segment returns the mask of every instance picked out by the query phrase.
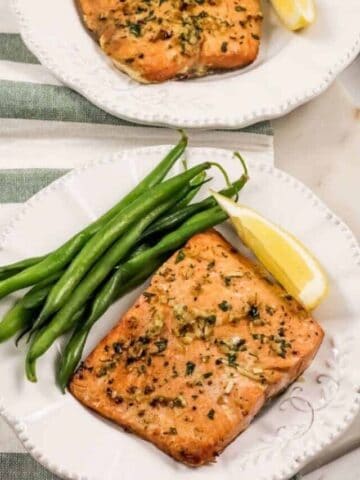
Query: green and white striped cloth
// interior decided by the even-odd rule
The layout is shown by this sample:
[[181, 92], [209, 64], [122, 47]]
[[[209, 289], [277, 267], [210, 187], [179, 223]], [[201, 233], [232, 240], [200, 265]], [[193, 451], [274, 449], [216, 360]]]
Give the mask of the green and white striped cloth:
[[[8, 0], [0, 0], [0, 228], [12, 217], [21, 204], [39, 190], [69, 170], [111, 154], [123, 148], [176, 142], [178, 135], [170, 129], [138, 126], [116, 118], [95, 107], [82, 97], [60, 83], [51, 73], [41, 66], [36, 58], [23, 44]], [[212, 132], [200, 131], [188, 132], [193, 146], [202, 146], [237, 149], [254, 160], [273, 162], [272, 131], [269, 121], [238, 131], [222, 131]], [[31, 459], [4, 421], [0, 418], [0, 480], [55, 480], [54, 476]]]

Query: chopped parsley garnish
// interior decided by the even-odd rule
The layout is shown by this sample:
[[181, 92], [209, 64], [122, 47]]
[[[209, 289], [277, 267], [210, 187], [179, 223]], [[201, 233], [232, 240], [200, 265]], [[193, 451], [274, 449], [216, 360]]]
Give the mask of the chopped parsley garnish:
[[260, 316], [260, 314], [257, 306], [253, 304], [254, 305], [251, 305], [248, 311], [247, 315], [252, 319], [258, 319]]
[[209, 262], [207, 266], [207, 270], [212, 270], [210, 269], [214, 268], [215, 264], [215, 261], [213, 260]]
[[232, 281], [232, 279], [237, 278], [241, 278], [245, 275], [241, 273], [237, 274], [227, 275], [223, 277], [224, 283], [226, 286], [230, 286]]
[[228, 48], [228, 43], [226, 42], [222, 42], [221, 47], [221, 51], [224, 53], [226, 53]]
[[236, 367], [237, 366], [236, 359], [237, 361], [237, 357], [236, 353], [228, 353], [227, 355], [228, 365], [232, 367]]
[[160, 353], [166, 350], [168, 342], [168, 340], [163, 338], [154, 342], [158, 350], [157, 353]]
[[155, 390], [153, 386], [149, 385], [146, 385], [144, 389], [144, 394], [147, 395], [148, 395], [154, 392], [154, 390]]
[[203, 374], [204, 379], [210, 378], [213, 374], [213, 372], [207, 372]]
[[255, 333], [251, 335], [254, 340], [260, 340], [260, 343], [263, 344], [264, 344], [265, 338], [265, 334], [261, 333]]
[[216, 321], [216, 316], [214, 315], [210, 315], [206, 317], [205, 316], [205, 321], [210, 325], [215, 325]]
[[286, 358], [287, 350], [291, 347], [291, 343], [287, 342], [285, 338], [277, 337], [279, 336], [274, 336], [273, 338], [273, 342], [271, 346], [274, 351], [282, 358]]
[[177, 396], [173, 401], [173, 406], [177, 408], [182, 408], [186, 407], [187, 403], [185, 399], [181, 396]]
[[140, 37], [141, 35], [141, 25], [138, 23], [128, 22], [127, 25], [129, 29], [130, 33], [136, 37]]
[[185, 258], [185, 254], [183, 250], [181, 248], [177, 254], [175, 261], [176, 264], [184, 260]]
[[116, 342], [112, 344], [114, 345], [113, 346], [114, 352], [119, 354], [122, 353], [123, 350], [122, 345], [120, 342]]
[[278, 335], [281, 337], [285, 337], [285, 331], [284, 327], [280, 327], [278, 330]]
[[144, 336], [139, 336], [138, 340], [142, 345], [146, 345], [150, 343], [150, 337], [146, 335], [142, 335]]
[[209, 362], [211, 357], [209, 356], [211, 355], [205, 355], [201, 354], [200, 357], [201, 357], [201, 361], [204, 363], [208, 363]]
[[207, 417], [211, 420], [213, 420], [215, 416], [215, 411], [214, 409], [210, 409], [207, 414]]
[[219, 304], [218, 305], [218, 306], [222, 311], [227, 312], [227, 311], [231, 310], [232, 307], [230, 303], [229, 303], [225, 300], [224, 300]]
[[148, 304], [149, 303], [150, 303], [151, 298], [155, 296], [156, 296], [156, 294], [149, 292], [145, 291], [144, 290], [143, 295], [145, 298]]
[[186, 364], [186, 375], [188, 376], [192, 375], [196, 367], [195, 363], [194, 363], [190, 361], [189, 360]]
[[237, 338], [234, 342], [233, 340], [232, 349], [239, 352], [240, 348], [244, 346], [246, 342], [246, 340], [241, 338]]

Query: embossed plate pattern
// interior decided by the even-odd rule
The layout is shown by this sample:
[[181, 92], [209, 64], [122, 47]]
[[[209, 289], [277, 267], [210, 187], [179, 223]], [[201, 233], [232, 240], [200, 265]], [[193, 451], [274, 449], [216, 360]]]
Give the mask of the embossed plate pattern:
[[189, 127], [226, 128], [235, 128], [282, 115], [321, 93], [352, 60], [360, 50], [360, 4], [358, 0], [317, 0], [318, 19], [314, 25], [300, 33], [290, 33], [281, 26], [267, 1], [263, 1], [265, 14], [264, 29], [259, 58], [249, 68], [189, 81], [172, 81], [157, 85], [140, 85], [115, 69], [107, 57], [102, 53], [81, 22], [74, 0], [12, 0], [23, 39], [30, 49], [48, 69], [62, 81], [99, 107], [116, 116], [142, 123]]
[[[288, 478], [318, 452], [332, 441], [350, 424], [360, 405], [360, 259], [360, 248], [350, 230], [302, 184], [282, 171], [249, 159], [251, 180], [241, 194], [241, 201], [257, 209], [269, 218], [293, 232], [317, 255], [329, 274], [331, 285], [329, 297], [314, 314], [326, 331], [324, 343], [309, 370], [290, 389], [264, 409], [249, 428], [226, 449], [214, 465], [191, 470], [192, 480], [234, 480], [239, 478], [262, 480], [282, 480]], [[189, 469], [177, 463], [148, 443], [124, 431], [85, 409], [68, 394], [63, 396], [54, 384], [54, 365], [62, 343], [57, 343], [39, 363], [39, 382], [34, 385], [24, 380], [23, 353], [16, 350], [12, 341], [0, 346], [0, 412], [12, 426], [28, 451], [47, 468], [64, 478], [90, 480], [131, 480], [139, 478], [184, 480], [189, 478]], [[155, 147], [124, 151], [114, 157], [70, 173], [33, 197], [12, 221], [0, 238], [0, 264], [49, 250], [105, 210], [127, 191], [163, 156], [168, 147]], [[87, 352], [94, 347], [140, 292], [130, 294], [114, 305], [94, 328], [87, 346]], [[188, 157], [190, 165], [206, 159], [221, 162], [234, 179], [241, 173], [239, 163], [228, 151], [211, 149], [189, 149]], [[222, 225], [221, 230], [229, 240], [241, 247], [228, 225]], [[221, 187], [223, 180], [214, 169], [214, 188]], [[9, 305], [9, 299], [0, 303], [1, 315]]]

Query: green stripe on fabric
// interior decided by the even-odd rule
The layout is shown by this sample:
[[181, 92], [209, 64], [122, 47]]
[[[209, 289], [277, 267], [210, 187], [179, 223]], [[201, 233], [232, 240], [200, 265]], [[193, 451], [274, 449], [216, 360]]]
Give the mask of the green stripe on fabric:
[[275, 134], [274, 133], [271, 122], [267, 121], [263, 121], [249, 126], [238, 130], [242, 132], [261, 134], [269, 136], [273, 136]]
[[121, 119], [116, 118], [93, 105], [83, 97], [69, 88], [49, 85], [31, 84], [33, 83], [6, 81], [0, 81], [0, 117], [5, 118], [17, 118], [43, 120], [106, 124], [117, 125], [134, 125], [134, 124]]
[[[0, 453], [0, 479], [13, 480], [61, 480], [57, 476], [49, 472], [39, 464], [35, 462], [29, 454], [23, 453]], [[298, 475], [289, 480], [299, 480], [302, 478]]]
[[4, 33], [0, 33], [0, 60], [5, 60], [17, 62], [35, 64], [39, 64], [38, 60], [28, 49], [23, 42], [19, 34]]
[[[66, 87], [34, 84], [23, 82], [4, 81], [0, 81], [0, 117], [5, 118], [15, 118], [90, 123], [131, 126], [140, 126], [135, 124], [113, 116], [96, 107], [79, 94]], [[273, 131], [269, 122], [263, 122], [247, 127], [240, 131], [269, 135], [273, 135]]]
[[64, 175], [69, 170], [61, 169], [8, 169], [4, 170], [0, 170], [0, 203], [17, 203], [26, 201], [37, 192], [41, 189], [45, 187], [58, 178]]
[[9, 480], [61, 480], [57, 476], [49, 472], [43, 467], [32, 459], [31, 455], [24, 453], [0, 453], [0, 479]]

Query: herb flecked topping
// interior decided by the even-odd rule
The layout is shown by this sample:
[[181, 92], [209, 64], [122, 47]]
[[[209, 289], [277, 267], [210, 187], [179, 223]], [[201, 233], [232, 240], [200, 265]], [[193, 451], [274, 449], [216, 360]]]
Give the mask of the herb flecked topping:
[[195, 363], [194, 363], [190, 361], [189, 360], [186, 364], [186, 375], [188, 376], [192, 375], [196, 367]]
[[179, 250], [176, 257], [175, 262], [176, 264], [184, 260], [185, 258], [185, 254], [183, 250]]
[[207, 414], [207, 416], [210, 420], [214, 420], [215, 415], [215, 411], [214, 409], [210, 409]]

